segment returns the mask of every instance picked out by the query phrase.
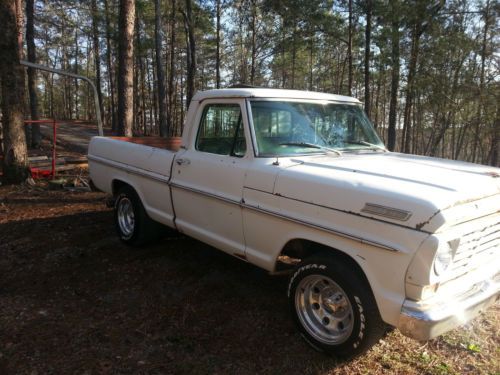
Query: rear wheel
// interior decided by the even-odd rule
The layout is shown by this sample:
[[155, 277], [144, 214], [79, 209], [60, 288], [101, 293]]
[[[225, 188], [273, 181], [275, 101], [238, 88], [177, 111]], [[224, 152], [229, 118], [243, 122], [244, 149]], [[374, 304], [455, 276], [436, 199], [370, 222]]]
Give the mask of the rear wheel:
[[326, 256], [317, 256], [306, 260], [299, 265], [291, 276], [288, 289], [288, 296], [292, 314], [305, 340], [317, 350], [341, 357], [353, 357], [366, 351], [377, 342], [383, 336], [386, 327], [381, 318], [375, 301], [370, 288], [365, 279], [353, 265], [342, 259], [337, 259]]
[[136, 192], [131, 187], [125, 186], [119, 190], [115, 200], [114, 213], [115, 224], [116, 230], [121, 240], [127, 244], [137, 246], [152, 242], [160, 238], [163, 226], [150, 218], [147, 214]]

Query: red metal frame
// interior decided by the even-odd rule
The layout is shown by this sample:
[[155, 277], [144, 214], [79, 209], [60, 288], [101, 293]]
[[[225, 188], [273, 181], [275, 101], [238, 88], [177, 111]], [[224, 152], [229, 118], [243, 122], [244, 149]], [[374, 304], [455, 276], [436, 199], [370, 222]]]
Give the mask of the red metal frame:
[[[35, 123], [42, 124], [52, 124], [53, 128], [53, 133], [52, 154], [52, 167], [50, 175], [52, 180], [55, 178], [56, 166], [56, 154], [57, 132], [57, 123], [55, 119], [49, 119], [45, 120], [25, 120], [24, 122], [25, 126], [31, 124]], [[47, 173], [37, 168], [30, 168], [31, 173], [33, 178], [38, 178], [43, 176], [43, 177], [47, 176]]]

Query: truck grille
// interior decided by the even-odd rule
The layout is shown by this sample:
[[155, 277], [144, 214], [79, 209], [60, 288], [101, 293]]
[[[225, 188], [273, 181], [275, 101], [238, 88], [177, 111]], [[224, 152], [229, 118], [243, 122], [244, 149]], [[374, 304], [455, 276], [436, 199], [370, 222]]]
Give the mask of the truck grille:
[[473, 231], [462, 236], [449, 273], [450, 278], [456, 278], [469, 271], [474, 269], [479, 266], [491, 262], [499, 262], [495, 257], [499, 255], [498, 251], [500, 247], [500, 223], [495, 215], [495, 222], [490, 223], [481, 229]]

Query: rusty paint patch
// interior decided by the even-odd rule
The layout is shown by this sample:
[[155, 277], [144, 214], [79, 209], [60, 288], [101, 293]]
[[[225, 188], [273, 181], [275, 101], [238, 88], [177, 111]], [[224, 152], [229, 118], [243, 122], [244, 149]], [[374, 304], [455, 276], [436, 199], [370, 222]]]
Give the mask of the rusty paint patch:
[[419, 230], [420, 230], [427, 224], [429, 224], [432, 219], [441, 212], [441, 210], [437, 210], [429, 219], [421, 223], [419, 223], [416, 225], [416, 229]]

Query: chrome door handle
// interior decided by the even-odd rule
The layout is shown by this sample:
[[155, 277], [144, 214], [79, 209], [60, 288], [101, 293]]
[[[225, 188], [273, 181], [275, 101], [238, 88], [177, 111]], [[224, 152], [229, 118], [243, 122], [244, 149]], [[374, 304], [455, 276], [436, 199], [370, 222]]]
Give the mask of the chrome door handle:
[[190, 160], [189, 159], [179, 158], [181, 159], [176, 159], [176, 163], [179, 165], [188, 165], [190, 164]]

